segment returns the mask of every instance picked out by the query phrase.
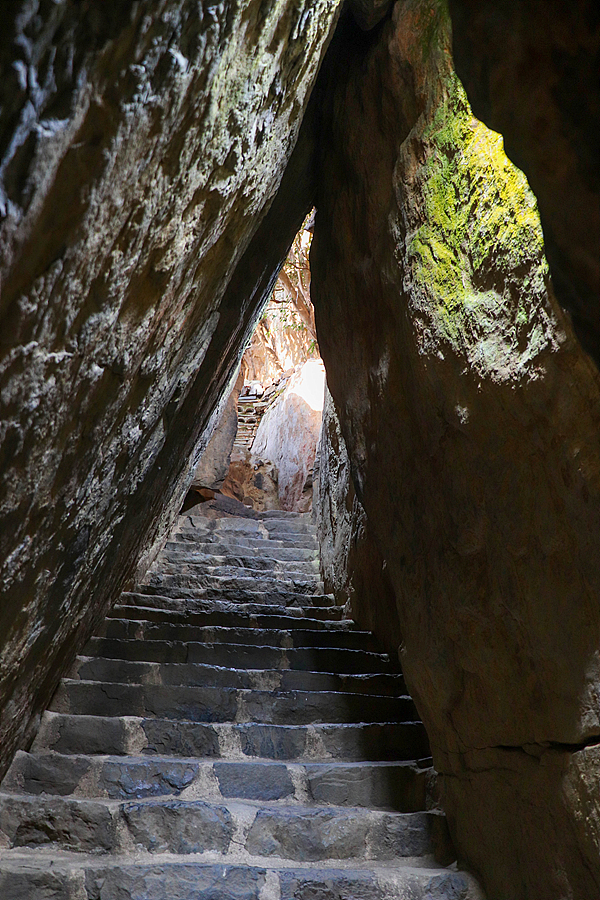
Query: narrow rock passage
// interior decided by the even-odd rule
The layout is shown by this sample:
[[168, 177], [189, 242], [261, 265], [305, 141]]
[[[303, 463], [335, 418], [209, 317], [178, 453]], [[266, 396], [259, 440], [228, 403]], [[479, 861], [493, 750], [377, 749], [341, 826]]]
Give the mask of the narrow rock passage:
[[472, 900], [482, 896], [468, 875], [434, 863], [434, 845], [443, 845], [444, 819], [428, 807], [428, 744], [396, 663], [379, 650], [372, 635], [357, 628], [322, 590], [314, 529], [306, 515], [272, 512], [207, 518], [184, 515], [144, 583], [121, 600], [58, 689], [30, 752], [18, 752], [0, 792], [0, 893], [5, 900], [280, 900]]

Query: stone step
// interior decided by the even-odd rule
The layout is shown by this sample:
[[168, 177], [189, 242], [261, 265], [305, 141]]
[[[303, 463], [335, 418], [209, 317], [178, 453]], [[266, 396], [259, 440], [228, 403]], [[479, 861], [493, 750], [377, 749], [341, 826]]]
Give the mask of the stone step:
[[62, 679], [49, 707], [50, 711], [77, 715], [118, 716], [151, 716], [200, 722], [222, 722], [292, 724], [404, 721], [416, 721], [417, 715], [411, 698], [329, 692], [293, 691], [270, 691], [200, 686], [142, 685]]
[[289, 580], [298, 579], [320, 579], [319, 565], [317, 560], [279, 560], [265, 556], [252, 557], [247, 555], [231, 554], [224, 555], [194, 552], [185, 549], [176, 551], [167, 550], [161, 551], [151, 570], [170, 574], [186, 573], [193, 574], [205, 572], [212, 575], [236, 577], [240, 576], [261, 578], [268, 577], [272, 578], [283, 576]]
[[[231, 545], [220, 542], [208, 542], [203, 544], [197, 541], [169, 540], [165, 545], [163, 552], [178, 555], [187, 555], [196, 556], [200, 559], [206, 555], [227, 557], [232, 556], [256, 560], [262, 558], [255, 555], [256, 547], [241, 545], [232, 550]], [[265, 558], [278, 562], [301, 563], [299, 562], [313, 563], [318, 566], [319, 556], [317, 549], [280, 547], [272, 541], [262, 542], [260, 548], [265, 553]]]
[[431, 832], [440, 816], [429, 812], [401, 813], [352, 807], [335, 807], [262, 804], [258, 806], [239, 801], [235, 804], [179, 799], [148, 798], [134, 801], [94, 800], [41, 795], [37, 796], [0, 793], [0, 840], [4, 848], [42, 846], [81, 852], [109, 853], [139, 850], [155, 853], [187, 854], [209, 852], [225, 857], [245, 851], [251, 856], [299, 861], [371, 860], [392, 861], [402, 857], [419, 857], [433, 852]]
[[[210, 587], [202, 589], [184, 587], [166, 583], [144, 584], [138, 586], [138, 593], [164, 596], [176, 599], [198, 599], [223, 601], [225, 595], [228, 601], [233, 603], [270, 605], [282, 607], [294, 606], [303, 607], [308, 605], [330, 607], [333, 603], [333, 594], [310, 594], [289, 590], [279, 585], [275, 588], [250, 589], [242, 588], [234, 590], [231, 587], [226, 591], [219, 587]], [[256, 582], [252, 581], [253, 588], [257, 587]]]
[[279, 538], [269, 538], [258, 533], [242, 533], [226, 535], [222, 532], [208, 532], [188, 528], [184, 528], [170, 536], [170, 542], [186, 545], [196, 546], [200, 549], [205, 549], [209, 552], [240, 553], [250, 553], [257, 550], [272, 555], [275, 550], [303, 551], [318, 554], [318, 547], [316, 541], [312, 536], [304, 535], [298, 535], [286, 540]]
[[183, 613], [192, 612], [202, 612], [229, 613], [252, 616], [267, 615], [282, 615], [299, 618], [319, 619], [325, 621], [334, 620], [339, 621], [344, 618], [344, 611], [342, 606], [284, 606], [278, 607], [272, 604], [246, 602], [241, 604], [222, 599], [216, 600], [209, 600], [202, 598], [191, 599], [167, 597], [156, 594], [146, 594], [135, 592], [124, 592], [121, 596], [121, 600], [124, 605], [158, 609], [170, 610]]
[[146, 577], [143, 585], [161, 589], [176, 590], [184, 589], [204, 593], [208, 588], [218, 591], [221, 595], [225, 593], [235, 595], [240, 592], [254, 591], [266, 594], [280, 592], [290, 592], [303, 595], [319, 594], [323, 593], [323, 583], [316, 577], [281, 578], [274, 577], [257, 579], [257, 577], [231, 574], [216, 575], [200, 572], [196, 574], [174, 574], [158, 572], [150, 572]]
[[187, 856], [154, 857], [146, 861], [123, 859], [108, 860], [91, 855], [61, 853], [44, 856], [43, 852], [22, 850], [5, 853], [0, 870], [0, 892], [8, 900], [123, 900], [259, 900], [276, 897], [280, 900], [420, 900], [484, 900], [472, 877], [462, 872], [409, 864], [362, 867], [358, 864], [341, 867], [319, 865], [308, 867], [292, 865], [285, 866], [209, 863], [194, 860]]
[[399, 674], [389, 674], [345, 675], [297, 670], [253, 669], [236, 669], [198, 664], [178, 664], [141, 662], [79, 656], [69, 674], [70, 678], [90, 681], [117, 682], [128, 684], [169, 685], [201, 685], [270, 690], [337, 691], [365, 694], [378, 694], [382, 696], [399, 696], [406, 693], [403, 676]]
[[2, 791], [7, 793], [115, 799], [121, 800], [172, 796], [184, 799], [201, 798], [217, 803], [233, 799], [261, 801], [387, 809], [399, 812], [416, 812], [426, 809], [429, 780], [434, 776], [431, 769], [419, 769], [414, 763], [386, 762], [285, 764], [271, 761], [216, 762], [191, 758], [127, 756], [76, 756], [53, 753], [36, 754], [19, 751], [2, 784]]
[[146, 583], [157, 583], [157, 579], [172, 579], [172, 583], [199, 587], [221, 587], [225, 584], [225, 590], [231, 585], [232, 589], [245, 588], [260, 591], [263, 587], [268, 590], [274, 588], [279, 590], [283, 588], [304, 593], [322, 593], [324, 589], [320, 574], [313, 569], [305, 571], [292, 570], [290, 566], [275, 570], [260, 571], [237, 566], [214, 567], [194, 562], [189, 563], [185, 562], [170, 563], [160, 562], [151, 568], [145, 577]]
[[147, 755], [237, 759], [259, 758], [281, 760], [391, 761], [396, 760], [421, 760], [431, 755], [425, 730], [421, 722], [403, 723], [322, 724], [298, 725], [204, 723], [129, 716], [125, 717], [75, 716], [45, 711], [32, 748], [33, 752], [55, 751], [63, 754]]
[[399, 667], [386, 654], [348, 649], [314, 648], [286, 648], [264, 647], [256, 645], [201, 643], [167, 640], [122, 640], [96, 637], [89, 640], [83, 655], [128, 660], [167, 663], [197, 663], [230, 668], [246, 668], [291, 669], [345, 674], [398, 673]]
[[212, 519], [190, 515], [179, 518], [178, 527], [190, 527], [199, 532], [217, 533], [258, 534], [268, 537], [282, 533], [293, 535], [307, 535], [316, 538], [316, 526], [307, 518], [288, 516], [266, 516], [259, 518], [226, 516]]
[[112, 617], [107, 619], [97, 633], [99, 637], [123, 640], [162, 640], [214, 644], [220, 643], [229, 644], [257, 645], [262, 647], [283, 648], [333, 648], [376, 651], [380, 646], [371, 633], [339, 626], [320, 630], [301, 627], [285, 629], [268, 629], [251, 627], [189, 624], [183, 621], [154, 621]]
[[359, 630], [357, 625], [350, 619], [332, 621], [287, 613], [285, 609], [280, 612], [271, 609], [264, 613], [253, 614], [251, 610], [240, 607], [235, 608], [231, 605], [223, 610], [214, 607], [201, 610], [189, 609], [182, 605], [179, 609], [158, 608], [140, 605], [127, 605], [119, 602], [107, 615], [110, 619], [144, 620], [149, 622], [193, 625], [201, 627], [236, 627], [273, 630], [314, 630], [326, 632], [349, 632]]

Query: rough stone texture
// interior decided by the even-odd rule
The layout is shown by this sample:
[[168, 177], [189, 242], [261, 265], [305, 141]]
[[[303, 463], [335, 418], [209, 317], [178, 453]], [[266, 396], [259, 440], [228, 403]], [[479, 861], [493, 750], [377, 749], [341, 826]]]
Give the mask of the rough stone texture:
[[21, 0], [3, 6], [0, 97], [1, 253], [1, 521], [2, 661], [0, 669], [0, 764], [5, 765], [50, 695], [60, 673], [137, 566], [144, 568], [182, 501], [213, 412], [236, 367], [244, 343], [293, 238], [312, 204], [310, 116], [293, 159], [289, 162], [310, 91], [337, 12], [337, 0], [198, 3], [191, 0], [152, 0], [142, 3]]
[[600, 358], [600, 172], [600, 7], [595, 0], [550, 0], [542, 5], [533, 0], [450, 0], [456, 66], [476, 115], [490, 127], [504, 134], [507, 155], [525, 172], [538, 199], [548, 259], [558, 299], [570, 310], [578, 337], [597, 362]]
[[216, 490], [221, 487], [227, 476], [231, 457], [231, 453], [237, 432], [237, 402], [243, 383], [243, 374], [239, 372], [234, 385], [226, 401], [215, 428], [195, 470], [191, 488], [207, 488], [211, 490]]
[[278, 479], [278, 492], [281, 508], [288, 511], [300, 509], [303, 490], [308, 477], [312, 472], [321, 424], [324, 390], [324, 368], [321, 360], [308, 360], [289, 381], [283, 393], [267, 410], [260, 423], [252, 448], [253, 456], [271, 461], [277, 467]]
[[[162, 900], [178, 898], [280, 900], [284, 898], [402, 900], [482, 900], [474, 878], [446, 869], [456, 858], [439, 810], [431, 809], [428, 784], [433, 773], [420, 757], [427, 740], [403, 685], [398, 663], [381, 653], [361, 653], [365, 667], [375, 666], [359, 696], [353, 689], [359, 681], [333, 653], [340, 645], [349, 652], [367, 636], [338, 615], [339, 607], [307, 605], [292, 615], [284, 603], [261, 614], [229, 594], [186, 616], [164, 596], [149, 608], [142, 584], [138, 593], [127, 592], [110, 612], [102, 631], [108, 633], [114, 625], [127, 634], [116, 654], [78, 658], [69, 678], [63, 678], [51, 706], [63, 712], [46, 712], [31, 752], [18, 752], [0, 787], [0, 889], [7, 898], [94, 900]], [[171, 695], [212, 690], [211, 717], [225, 720], [210, 727], [217, 739], [208, 756], [199, 732], [205, 712], [189, 703], [183, 721], [158, 682], [147, 685], [123, 680], [123, 665], [131, 654], [150, 666], [151, 644], [144, 628], [159, 621], [176, 643], [183, 627], [211, 615], [220, 618], [203, 636], [207, 644], [230, 649], [242, 637], [263, 654], [252, 669], [238, 656], [236, 668], [205, 667], [196, 689], [190, 685], [190, 664]], [[181, 557], [212, 559], [211, 535], [228, 544], [230, 559], [250, 532], [260, 544], [252, 561], [240, 556], [234, 564], [259, 586], [272, 572], [280, 537], [303, 533], [318, 548], [309, 516], [278, 512], [239, 516], [181, 517], [177, 526], [196, 532]], [[270, 668], [265, 652], [281, 645], [273, 624], [286, 625], [288, 643], [326, 651], [308, 672], [290, 656], [278, 670]], [[149, 719], [140, 720], [136, 695], [148, 686]], [[94, 720], [105, 723], [106, 700], [118, 701], [109, 714], [114, 727], [89, 727]], [[225, 674], [240, 703], [230, 705], [221, 679]], [[115, 719], [121, 723], [121, 747], [114, 755]], [[300, 690], [289, 690], [288, 678], [310, 679]], [[94, 680], [87, 681], [83, 668], [90, 662], [98, 664]], [[304, 564], [305, 549], [297, 547], [292, 567]], [[168, 550], [156, 559], [153, 570], [160, 570], [169, 560]], [[286, 706], [289, 729], [274, 724]], [[380, 685], [388, 680], [396, 686], [382, 697]], [[338, 680], [335, 693], [322, 684], [333, 678]], [[396, 755], [391, 763], [380, 760], [381, 752]], [[369, 729], [364, 718], [378, 717]], [[81, 745], [82, 733], [89, 742], [87, 751]]]
[[[351, 462], [352, 477], [396, 592], [403, 672], [432, 742], [435, 766], [444, 776], [446, 809], [460, 853], [481, 872], [491, 899], [565, 897], [587, 900], [600, 895], [597, 770], [591, 759], [600, 735], [600, 544], [600, 395], [597, 371], [572, 334], [550, 292], [535, 204], [524, 179], [503, 155], [500, 138], [472, 117], [463, 90], [452, 72], [449, 29], [442, 4], [429, 0], [407, 0], [394, 6], [392, 20], [364, 35], [348, 18], [337, 30], [339, 69], [333, 68], [324, 114], [321, 184], [311, 258], [312, 284], [320, 346]], [[392, 627], [383, 608], [375, 630], [382, 635]]]
[[222, 486], [222, 494], [226, 497], [233, 499], [251, 509], [259, 511], [280, 509], [278, 489], [278, 475], [276, 466], [268, 460], [264, 460], [254, 456], [249, 450], [234, 448], [227, 476]]
[[395, 653], [402, 642], [396, 607], [396, 599], [387, 571], [386, 564], [373, 537], [363, 508], [356, 495], [350, 469], [350, 462], [331, 394], [326, 387], [322, 424], [315, 463], [313, 506], [320, 549], [321, 572], [326, 591], [333, 593], [337, 604], [346, 607], [351, 618], [362, 623], [363, 627], [373, 630], [383, 620], [389, 623], [385, 633], [378, 628], [380, 639], [388, 651]]

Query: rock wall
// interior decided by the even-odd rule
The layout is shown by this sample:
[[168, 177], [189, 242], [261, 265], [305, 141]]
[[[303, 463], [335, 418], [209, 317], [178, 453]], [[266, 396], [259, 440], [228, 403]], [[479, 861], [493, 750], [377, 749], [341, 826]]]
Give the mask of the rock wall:
[[283, 392], [266, 411], [260, 423], [252, 445], [252, 457], [272, 462], [277, 471], [278, 496], [281, 509], [292, 511], [307, 511], [302, 504], [304, 486], [312, 473], [321, 425], [325, 379], [323, 363], [320, 359], [310, 359], [289, 380]]
[[239, 395], [243, 386], [243, 375], [240, 369], [236, 377], [235, 383], [229, 395], [224, 397], [220, 406], [215, 410], [217, 423], [196, 467], [190, 489], [197, 491], [203, 489], [210, 491], [218, 490], [226, 479], [230, 463], [232, 451], [238, 428], [237, 405]]
[[[326, 591], [334, 594], [336, 604], [346, 607], [349, 616], [371, 630], [376, 629], [385, 648], [395, 656], [402, 641], [396, 607], [396, 599], [387, 571], [387, 565], [380, 552], [371, 530], [364, 510], [357, 497], [351, 475], [349, 458], [331, 394], [326, 387], [322, 422], [314, 470], [313, 509], [320, 549], [321, 572]], [[381, 622], [388, 626], [382, 630]]]
[[399, 628], [404, 675], [428, 730], [454, 840], [463, 858], [481, 874], [491, 900], [550, 897], [589, 900], [600, 895], [598, 769], [600, 758], [600, 389], [598, 371], [576, 341], [551, 291], [535, 201], [522, 174], [503, 155], [501, 138], [475, 119], [452, 67], [449, 24], [443, 4], [432, 0], [404, 0], [372, 31], [361, 33], [349, 18], [340, 23], [323, 116], [321, 174], [311, 264], [319, 343], [351, 463], [353, 481], [390, 576], [397, 602], [397, 623], [386, 606], [373, 615], [380, 635]]
[[578, 337], [587, 350], [600, 362], [600, 136], [600, 5], [594, 0], [547, 0], [542, 6], [535, 0], [450, 0], [453, 28], [453, 44], [456, 67], [477, 117], [504, 136], [507, 154], [526, 174], [539, 203], [547, 254], [558, 299], [570, 311]]
[[3, 6], [0, 94], [0, 270], [1, 484], [0, 557], [1, 561], [0, 769], [5, 766], [48, 700], [61, 673], [138, 566], [143, 568], [180, 505], [200, 452], [208, 439], [207, 424], [239, 361], [240, 354], [294, 236], [312, 205], [313, 117], [308, 115], [305, 133], [291, 157], [312, 86], [337, 15], [336, 0], [198, 3], [193, 0], [150, 0], [146, 2], [17, 0]]

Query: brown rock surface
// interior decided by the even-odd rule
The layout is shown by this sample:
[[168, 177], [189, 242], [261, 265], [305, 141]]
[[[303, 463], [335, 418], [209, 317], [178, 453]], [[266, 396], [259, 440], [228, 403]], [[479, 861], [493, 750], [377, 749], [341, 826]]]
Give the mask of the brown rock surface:
[[600, 361], [600, 6], [596, 0], [547, 0], [542, 5], [536, 0], [450, 0], [455, 64], [476, 115], [504, 136], [508, 156], [525, 172], [538, 199], [547, 253], [557, 297], [570, 310], [578, 337], [586, 349]]
[[388, 622], [389, 611], [381, 608], [375, 630], [382, 634], [399, 627], [404, 639], [401, 656], [406, 679], [428, 730], [456, 843], [463, 857], [481, 873], [492, 900], [569, 897], [586, 900], [600, 896], [600, 855], [598, 843], [598, 781], [594, 747], [600, 740], [600, 396], [598, 373], [575, 339], [549, 289], [536, 206], [521, 174], [505, 160], [499, 138], [474, 119], [452, 70], [449, 29], [442, 4], [428, 0], [406, 0], [395, 5], [391, 21], [364, 35], [347, 20], [336, 34], [338, 69], [333, 67], [324, 115], [320, 192], [311, 261], [319, 343], [350, 458], [354, 483], [396, 592], [398, 623]]
[[281, 510], [307, 512], [302, 503], [304, 486], [312, 473], [321, 424], [324, 392], [324, 368], [321, 359], [310, 359], [290, 377], [283, 392], [267, 409], [260, 423], [252, 445], [252, 457], [273, 463], [277, 472], [278, 495]]
[[289, 165], [299, 126], [339, 4], [330, 0], [199, 4], [190, 0], [150, 0], [144, 3], [19, 1], [3, 4], [0, 46], [1, 299], [0, 306], [1, 446], [0, 547], [1, 560], [0, 768], [7, 763], [39, 710], [47, 703], [60, 673], [139, 564], [142, 569], [179, 508], [200, 452], [207, 423], [239, 362], [240, 352], [291, 242], [312, 204], [310, 121]]
[[[321, 571], [326, 591], [333, 593], [337, 604], [347, 608], [349, 616], [371, 630], [377, 628], [380, 639], [387, 650], [395, 655], [402, 641], [396, 608], [396, 599], [387, 571], [386, 565], [371, 531], [366, 515], [354, 489], [347, 450], [330, 392], [326, 388], [322, 423], [315, 465], [313, 507], [320, 549]], [[381, 621], [386, 622], [387, 628], [381, 629]]]

